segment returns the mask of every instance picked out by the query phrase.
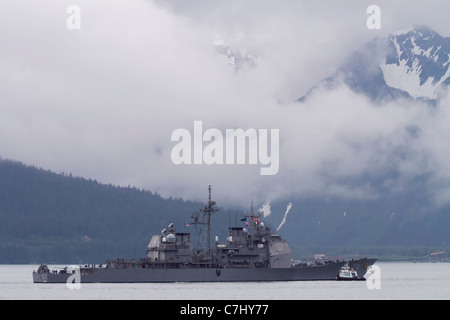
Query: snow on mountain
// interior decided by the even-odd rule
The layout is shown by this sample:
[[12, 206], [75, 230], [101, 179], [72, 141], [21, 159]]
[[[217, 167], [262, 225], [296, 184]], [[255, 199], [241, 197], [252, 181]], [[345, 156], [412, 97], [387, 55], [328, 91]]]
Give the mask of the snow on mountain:
[[412, 98], [426, 98], [431, 100], [438, 99], [440, 90], [443, 83], [449, 84], [450, 78], [450, 38], [445, 39], [433, 31], [422, 27], [403, 32], [396, 33], [389, 36], [387, 43], [391, 50], [391, 54], [387, 57], [385, 62], [380, 64], [386, 84], [391, 87], [406, 91]]
[[[368, 43], [359, 50], [352, 53], [338, 69], [335, 74], [322, 81], [319, 85], [328, 88], [332, 88], [343, 82], [356, 92], [365, 94], [375, 101], [380, 102], [400, 98], [410, 98], [433, 102], [439, 99], [441, 90], [450, 84], [450, 38], [444, 38], [427, 27], [417, 27], [400, 30], [383, 39], [376, 38]], [[315, 88], [314, 88], [297, 101], [304, 101]]]
[[230, 48], [230, 47], [222, 43], [216, 43], [215, 45], [217, 53], [221, 56], [225, 57], [227, 61], [227, 64], [231, 66], [236, 73], [238, 73], [245, 68], [254, 68], [257, 64], [257, 57], [251, 54], [239, 51], [240, 50]]

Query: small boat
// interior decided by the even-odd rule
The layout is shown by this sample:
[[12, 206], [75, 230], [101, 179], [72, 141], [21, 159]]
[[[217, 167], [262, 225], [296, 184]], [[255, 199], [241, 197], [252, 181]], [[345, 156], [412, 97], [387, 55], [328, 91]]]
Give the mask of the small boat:
[[363, 277], [359, 277], [357, 272], [353, 269], [349, 267], [348, 262], [343, 266], [342, 266], [340, 270], [338, 275], [336, 276], [336, 280], [341, 281], [364, 281], [367, 280]]

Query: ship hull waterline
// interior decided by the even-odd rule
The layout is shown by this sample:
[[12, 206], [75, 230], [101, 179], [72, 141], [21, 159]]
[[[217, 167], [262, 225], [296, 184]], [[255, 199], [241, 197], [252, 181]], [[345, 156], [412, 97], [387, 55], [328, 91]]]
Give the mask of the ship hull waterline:
[[[285, 281], [326, 281], [335, 280], [338, 274], [340, 269], [346, 262], [334, 262], [323, 265], [303, 267], [281, 268], [223, 268], [219, 269], [213, 268], [160, 269], [140, 268], [129, 268], [125, 269], [111, 268], [81, 268], [80, 276], [78, 280], [81, 283], [160, 283], [183, 282], [262, 282]], [[56, 273], [51, 272], [47, 273], [41, 273], [33, 272], [33, 283], [67, 283], [72, 274]], [[358, 277], [363, 277], [366, 273], [368, 268], [375, 263], [376, 259], [361, 259], [349, 262], [349, 265], [358, 272]]]

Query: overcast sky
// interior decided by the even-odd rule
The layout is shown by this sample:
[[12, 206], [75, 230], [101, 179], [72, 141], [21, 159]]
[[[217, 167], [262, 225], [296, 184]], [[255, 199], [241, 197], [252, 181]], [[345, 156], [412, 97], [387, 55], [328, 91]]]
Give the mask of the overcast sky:
[[[324, 195], [364, 198], [378, 196], [369, 180], [359, 185], [341, 183], [364, 175], [371, 177], [383, 175], [393, 167], [401, 174], [385, 185], [399, 191], [415, 176], [431, 171], [434, 177], [429, 184], [433, 199], [440, 204], [449, 202], [450, 160], [450, 118], [447, 99], [432, 112], [420, 104], [407, 105], [402, 101], [379, 108], [342, 86], [330, 92], [318, 92], [304, 106], [293, 102], [321, 80], [332, 74], [346, 56], [374, 37], [381, 37], [410, 25], [426, 25], [446, 37], [450, 36], [450, 1], [378, 1], [381, 10], [381, 30], [369, 30], [366, 26], [368, 1], [223, 0], [217, 1], [70, 0], [1, 0], [0, 8], [0, 156], [59, 172], [64, 172], [113, 184], [137, 186], [166, 195], [181, 196], [204, 200], [209, 183], [215, 188], [218, 199], [243, 204], [253, 199], [262, 202], [293, 196]], [[170, 139], [173, 130], [184, 128], [193, 131], [194, 120], [202, 120], [205, 128], [280, 129], [280, 170], [276, 176], [259, 176], [260, 165], [174, 166], [170, 156], [174, 143]], [[220, 44], [256, 58], [256, 66], [246, 66], [237, 74], [224, 55], [218, 55], [214, 44]], [[67, 29], [67, 9], [71, 4], [80, 7], [80, 30]], [[420, 129], [421, 135], [413, 140], [404, 129], [413, 126]], [[407, 156], [397, 156], [402, 148], [407, 150]]]

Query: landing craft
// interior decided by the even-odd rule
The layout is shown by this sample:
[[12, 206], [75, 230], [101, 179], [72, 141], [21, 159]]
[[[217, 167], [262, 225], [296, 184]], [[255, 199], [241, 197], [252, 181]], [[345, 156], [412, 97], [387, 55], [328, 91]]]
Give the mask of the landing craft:
[[[288, 243], [268, 228], [261, 219], [260, 214], [253, 212], [253, 207], [243, 220], [244, 226], [228, 228], [228, 236], [224, 244], [216, 240], [213, 246], [210, 241], [211, 231], [211, 216], [218, 211], [216, 204], [211, 198], [211, 187], [209, 187], [209, 195], [208, 204], [197, 214], [190, 216], [193, 220], [190, 224], [196, 227], [199, 233], [199, 241], [195, 248], [191, 240], [191, 233], [177, 233], [172, 222], [159, 234], [151, 236], [147, 249], [147, 257], [136, 260], [127, 260], [123, 259], [107, 260], [105, 265], [87, 265], [79, 267], [77, 280], [83, 283], [139, 283], [174, 282], [224, 282], [269, 281], [335, 280], [341, 269], [345, 265], [354, 270], [358, 277], [363, 277], [369, 267], [375, 263], [376, 259], [363, 259], [348, 261], [318, 261], [311, 263], [302, 263], [292, 260]], [[66, 283], [72, 279], [71, 275], [75, 271], [67, 267], [59, 270], [50, 270], [47, 265], [43, 264], [33, 274], [33, 282], [38, 283]]]

